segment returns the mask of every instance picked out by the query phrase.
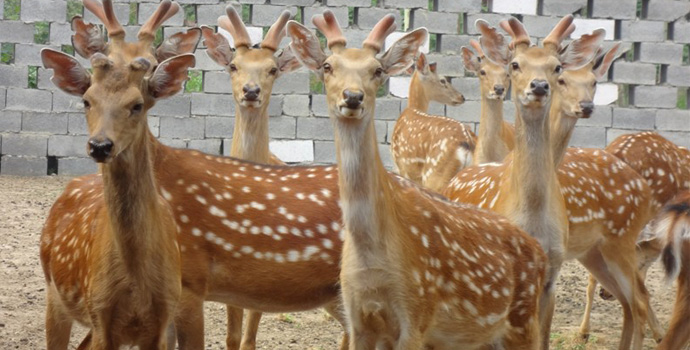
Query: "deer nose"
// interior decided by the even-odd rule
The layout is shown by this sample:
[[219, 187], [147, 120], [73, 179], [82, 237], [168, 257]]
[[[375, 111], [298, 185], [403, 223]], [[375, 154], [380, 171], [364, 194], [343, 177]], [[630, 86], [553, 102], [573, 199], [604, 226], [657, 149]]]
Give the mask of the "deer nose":
[[247, 101], [256, 101], [258, 98], [259, 94], [261, 90], [259, 86], [251, 86], [247, 84], [243, 86], [243, 88], [244, 96]]
[[594, 105], [592, 101], [585, 101], [579, 103], [582, 110], [582, 113], [586, 115], [590, 115], [593, 111], [594, 107]]
[[356, 109], [359, 108], [363, 100], [364, 96], [365, 95], [361, 92], [357, 91], [352, 91], [348, 89], [347, 89], [343, 91], [343, 97], [348, 108], [352, 109]]
[[101, 163], [105, 161], [110, 155], [113, 147], [113, 143], [110, 139], [98, 140], [93, 138], [88, 141], [89, 155], [97, 162]]
[[505, 89], [503, 85], [495, 85], [494, 88], [495, 94], [500, 95], [502, 95], [505, 91]]
[[548, 93], [549, 87], [549, 83], [545, 80], [534, 80], [530, 83], [530, 87], [531, 89], [533, 94], [539, 96], [544, 96]]

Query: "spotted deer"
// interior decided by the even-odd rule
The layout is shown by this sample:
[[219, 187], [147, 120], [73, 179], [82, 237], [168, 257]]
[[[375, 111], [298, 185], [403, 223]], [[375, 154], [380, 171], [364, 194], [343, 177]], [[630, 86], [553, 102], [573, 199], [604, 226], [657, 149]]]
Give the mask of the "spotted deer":
[[290, 11], [284, 11], [270, 28], [262, 42], [256, 46], [253, 46], [245, 25], [233, 6], [229, 4], [226, 8], [227, 15], [219, 17], [218, 26], [229, 32], [234, 40], [234, 50], [230, 45], [226, 38], [209, 27], [202, 27], [207, 53], [211, 59], [228, 71], [231, 77], [233, 97], [235, 101], [236, 111], [230, 156], [266, 164], [285, 164], [269, 151], [268, 110], [269, 102], [274, 83], [277, 79], [299, 67], [299, 63], [288, 48], [277, 54], [281, 39], [285, 37], [285, 26], [290, 16]]
[[[544, 89], [550, 92], [563, 74], [554, 71], [554, 65], [562, 65], [566, 70], [577, 69], [591, 61], [603, 38], [603, 32], [597, 31], [591, 35], [586, 35], [574, 42], [564, 51], [560, 49], [560, 40], [573, 29], [568, 15], [544, 41], [544, 48], [530, 47], [531, 56], [527, 56], [523, 46], [530, 40], [523, 26], [513, 18], [508, 23], [515, 47], [513, 51], [497, 51], [492, 48], [504, 40], [495, 30], [480, 22], [478, 26], [482, 33], [481, 43], [490, 60], [495, 54], [501, 59], [511, 54], [511, 76], [518, 113], [516, 121], [516, 148], [503, 164], [471, 167], [458, 174], [444, 192], [452, 200], [468, 202], [503, 213], [520, 224], [528, 232], [549, 233], [541, 230], [557, 215], [547, 212], [554, 204], [545, 205], [545, 176], [552, 172], [556, 178], [555, 187], [546, 187], [554, 198], [563, 198], [565, 209], [558, 213], [560, 221], [566, 219], [568, 238], [559, 248], [562, 260], [576, 258], [606, 286], [614, 288], [614, 294], [623, 306], [624, 320], [620, 349], [629, 349], [632, 343], [637, 349], [642, 342], [648, 297], [642, 281], [636, 275], [635, 242], [639, 233], [649, 219], [650, 190], [639, 176], [622, 162], [601, 150], [579, 149], [567, 153], [557, 169], [551, 139], [552, 131], [546, 113], [551, 107], [543, 105], [538, 123], [521, 115], [524, 109], [520, 104], [531, 102], [528, 94], [530, 81], [524, 79], [537, 69], [555, 73], [548, 76]], [[545, 337], [543, 347], [548, 348], [548, 333], [551, 309], [544, 310], [542, 330]], [[544, 65], [545, 56], [550, 56], [558, 62]], [[560, 229], [552, 225], [551, 231]]]
[[515, 127], [503, 119], [503, 102], [505, 94], [510, 86], [510, 77], [507, 70], [508, 61], [504, 61], [497, 64], [486, 58], [478, 42], [471, 38], [470, 43], [476, 52], [476, 56], [468, 47], [461, 47], [465, 69], [477, 75], [479, 79], [481, 98], [481, 111], [478, 136], [472, 159], [474, 165], [495, 162], [501, 162], [514, 147], [515, 143]]
[[[290, 16], [290, 11], [284, 11], [270, 28], [262, 42], [257, 47], [253, 46], [245, 25], [232, 5], [226, 7], [226, 16], [219, 17], [217, 25], [230, 33], [234, 40], [234, 50], [226, 38], [209, 27], [202, 26], [202, 31], [208, 56], [230, 73], [236, 113], [230, 156], [260, 163], [280, 165], [285, 164], [269, 151], [268, 108], [274, 81], [300, 66], [288, 48], [276, 55], [281, 41], [285, 36], [285, 26]], [[249, 310], [244, 337], [242, 337], [242, 310], [227, 304], [228, 315], [226, 344], [228, 349], [254, 350], [256, 346], [256, 336], [262, 313]]]
[[436, 74], [436, 63], [429, 64], [425, 55], [421, 53], [417, 60], [410, 85], [407, 106], [396, 121], [391, 140], [391, 155], [399, 173], [410, 180], [436, 191], [444, 187], [452, 176], [469, 163], [469, 157], [474, 144], [474, 134], [467, 126], [450, 118], [428, 114], [429, 104], [433, 101], [455, 106], [464, 103], [464, 96], [452, 86], [449, 80]]
[[346, 41], [333, 13], [327, 10], [311, 20], [325, 36], [331, 53], [327, 55], [321, 50], [318, 39], [309, 29], [294, 21], [288, 23], [288, 34], [292, 39], [291, 48], [304, 65], [322, 78], [326, 88], [328, 108], [334, 125], [338, 163], [339, 185], [345, 231], [340, 277], [345, 308], [352, 337], [350, 349], [373, 349], [380, 345], [387, 349], [478, 349], [486, 344], [513, 349], [534, 349], [538, 347], [539, 327], [537, 313], [537, 300], [542, 289], [546, 259], [537, 242], [499, 216], [467, 205], [453, 204], [414, 183], [387, 173], [378, 154], [373, 121], [376, 91], [389, 75], [396, 74], [410, 65], [419, 47], [428, 37], [424, 27], [408, 33], [377, 58], [385, 39], [395, 28], [394, 16], [384, 16], [375, 26], [360, 48], [346, 48]]
[[[176, 149], [163, 145], [148, 131], [148, 146], [158, 191], [173, 210], [174, 220], [181, 230], [177, 235], [181, 258], [182, 293], [175, 320], [179, 349], [201, 349], [205, 347], [204, 334], [203, 302], [207, 300], [264, 312], [291, 312], [323, 307], [343, 325], [344, 320], [339, 301], [339, 258], [342, 246], [342, 221], [338, 201], [337, 172], [334, 166], [297, 166], [291, 167], [264, 165], [235, 158], [208, 155], [194, 150]], [[103, 179], [96, 174], [73, 179], [69, 185], [71, 196], [80, 196], [74, 210], [81, 213], [80, 218], [93, 218], [97, 209], [89, 204], [103, 194]], [[112, 51], [112, 46], [87, 44], [101, 41], [100, 33], [92, 30], [98, 26], [89, 24], [75, 29], [75, 51], [90, 54], [100, 50]], [[80, 95], [81, 77], [72, 75], [69, 69], [55, 69], [52, 80], [65, 92]], [[179, 48], [194, 48], [178, 36], [165, 40], [166, 53]], [[80, 236], [91, 222], [83, 222], [73, 231], [65, 231], [66, 243]], [[348, 348], [348, 337], [345, 333], [340, 349]], [[139, 43], [146, 52], [153, 52], [152, 48]], [[110, 96], [90, 96], [107, 100]], [[197, 41], [201, 34], [195, 29]]]
[[657, 350], [680, 350], [690, 344], [690, 320], [688, 316], [690, 312], [690, 191], [683, 191], [667, 203], [656, 219], [655, 230], [665, 243], [663, 248], [662, 261], [668, 282], [677, 280], [677, 294], [668, 332], [659, 345]]
[[138, 41], [134, 43], [125, 42], [125, 32], [114, 16], [112, 2], [105, 0], [102, 5], [94, 0], [84, 0], [84, 6], [105, 23], [110, 42], [105, 45], [96, 26], [84, 25], [80, 17], [73, 20], [76, 25], [91, 28], [92, 42], [108, 53], [90, 52], [90, 60], [93, 71], [89, 72], [72, 56], [50, 49], [43, 49], [40, 54], [45, 67], [57, 71], [52, 81], [63, 90], [75, 95], [83, 96], [89, 133], [87, 152], [99, 165], [99, 174], [88, 179], [101, 182], [99, 190], [82, 191], [80, 180], [72, 181], [52, 207], [41, 235], [40, 256], [47, 284], [46, 332], [47, 348], [51, 350], [67, 350], [73, 321], [86, 325], [90, 331], [78, 348], [101, 349], [119, 349], [121, 345], [137, 345], [140, 349], [166, 349], [165, 330], [174, 317], [181, 292], [180, 254], [176, 238], [180, 228], [176, 227], [171, 206], [160, 196], [152, 164], [153, 153], [147, 121], [147, 111], [159, 100], [178, 93], [187, 77], [187, 69], [196, 63], [192, 54], [178, 55], [159, 61], [162, 57], [177, 53], [184, 44], [195, 48], [199, 37], [198, 30], [178, 36], [177, 44], [166, 43], [165, 52], [154, 55], [151, 47], [157, 27], [180, 10], [179, 5], [164, 0], [138, 33]]

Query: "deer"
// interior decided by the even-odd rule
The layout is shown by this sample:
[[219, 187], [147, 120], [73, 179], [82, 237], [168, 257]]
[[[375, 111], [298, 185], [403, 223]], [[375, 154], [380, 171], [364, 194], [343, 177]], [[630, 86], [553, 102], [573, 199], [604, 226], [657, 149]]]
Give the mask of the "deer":
[[[451, 200], [472, 203], [502, 213], [526, 231], [536, 237], [547, 236], [539, 241], [551, 259], [552, 281], [556, 276], [558, 267], [563, 260], [576, 258], [602, 282], [615, 288], [614, 294], [624, 307], [624, 323], [620, 349], [628, 349], [633, 342], [641, 345], [646, 308], [646, 291], [636, 275], [635, 250], [635, 239], [649, 217], [649, 188], [636, 174], [612, 156], [597, 154], [595, 150], [580, 150], [567, 154], [561, 165], [556, 167], [548, 115], [550, 100], [542, 103], [537, 113], [522, 115], [531, 111], [522, 106], [533, 102], [528, 92], [535, 89], [549, 100], [561, 74], [561, 70], [578, 69], [592, 60], [603, 38], [603, 32], [599, 31], [582, 37], [562, 51], [559, 43], [574, 30], [570, 16], [565, 16], [544, 41], [544, 47], [531, 47], [527, 32], [518, 20], [512, 19], [501, 26], [511, 28], [508, 32], [513, 38], [513, 50], [495, 49], [502, 46], [503, 36], [485, 22], [478, 21], [477, 26], [482, 34], [480, 41], [487, 58], [499, 61], [510, 59], [511, 81], [518, 113], [516, 120], [516, 147], [504, 163], [470, 167], [457, 174], [443, 193]], [[548, 337], [553, 307], [550, 300], [543, 296], [542, 321], [543, 348], [548, 348]], [[553, 294], [553, 285], [547, 283], [546, 295]], [[609, 271], [606, 266], [617, 266], [616, 273]], [[610, 183], [610, 174], [616, 174], [615, 183]], [[557, 204], [559, 209], [555, 214], [553, 209]]]
[[[343, 239], [341, 211], [339, 207], [338, 174], [334, 166], [282, 166], [261, 164], [234, 158], [205, 154], [195, 150], [174, 148], [164, 145], [149, 132], [148, 145], [158, 191], [173, 210], [174, 219], [180, 231], [176, 235], [180, 251], [182, 290], [174, 321], [175, 337], [180, 350], [204, 348], [204, 327], [203, 302], [214, 301], [239, 308], [268, 312], [292, 312], [324, 307], [341, 325], [346, 324], [340, 303], [339, 260]], [[88, 203], [103, 193], [103, 182], [101, 176], [87, 175], [71, 180], [68, 188], [82, 194], [72, 210], [84, 217], [93, 218], [95, 209]], [[105, 44], [95, 24], [84, 25], [75, 27], [75, 51], [88, 57], [96, 53], [108, 53], [115, 48]], [[70, 66], [61, 65], [64, 69], [53, 69], [53, 81], [61, 90], [71, 94], [81, 95], [82, 77], [70, 74]], [[154, 50], [166, 54], [183, 48], [193, 51], [195, 44], [174, 36], [164, 41], [165, 50]], [[67, 232], [66, 243], [86, 233], [87, 223]], [[120, 25], [112, 15], [100, 15], [110, 34]], [[344, 333], [340, 350], [348, 349], [348, 334]], [[152, 48], [139, 43], [143, 51], [153, 52]], [[202, 35], [197, 28], [196, 41]], [[74, 65], [74, 59], [70, 58], [67, 62]]]
[[[78, 348], [101, 349], [119, 349], [121, 345], [136, 345], [143, 349], [166, 349], [165, 331], [176, 312], [181, 293], [180, 252], [176, 237], [180, 231], [173, 218], [173, 210], [158, 192], [158, 186], [152, 166], [153, 151], [150, 146], [147, 119], [147, 112], [156, 102], [179, 92], [187, 76], [187, 69], [195, 65], [194, 55], [186, 53], [159, 60], [178, 51], [180, 42], [196, 47], [199, 36], [198, 30], [176, 36], [177, 45], [168, 41], [162, 47], [162, 54], [155, 55], [151, 48], [157, 27], [180, 10], [179, 5], [164, 0], [138, 33], [138, 41], [134, 43], [125, 42], [125, 32], [114, 16], [111, 1], [105, 0], [102, 5], [92, 0], [85, 0], [83, 4], [106, 24], [110, 41], [109, 45], [96, 41], [108, 53], [96, 52], [90, 54], [91, 74], [72, 56], [47, 48], [40, 51], [44, 67], [60, 72], [53, 82], [67, 92], [83, 97], [89, 133], [87, 148], [89, 156], [99, 164], [99, 173], [89, 179], [99, 179], [102, 190], [98, 192], [82, 192], [79, 180], [71, 182], [52, 207], [41, 235], [40, 257], [47, 285], [46, 328], [47, 350], [66, 350], [68, 346], [73, 321], [87, 325], [89, 332]], [[100, 31], [96, 26], [86, 26], [79, 17], [72, 22], [84, 28], [88, 27], [96, 37]]]
[[[223, 35], [206, 26], [201, 27], [208, 56], [230, 74], [236, 113], [230, 153], [231, 157], [267, 164], [282, 165], [286, 164], [269, 151], [268, 108], [274, 82], [282, 76], [298, 68], [299, 63], [287, 48], [277, 54], [281, 40], [285, 37], [285, 26], [291, 15], [289, 11], [283, 11], [275, 23], [271, 26], [262, 42], [257, 47], [253, 46], [244, 23], [232, 5], [227, 5], [226, 15], [218, 18], [218, 26], [229, 32], [233, 38], [234, 50]], [[226, 344], [228, 349], [254, 350], [256, 346], [256, 336], [262, 313], [249, 310], [244, 337], [242, 337], [242, 310], [227, 304], [228, 316], [227, 326], [228, 330]]]
[[403, 111], [395, 124], [391, 140], [391, 154], [399, 174], [417, 183], [436, 191], [444, 187], [452, 176], [468, 164], [474, 144], [474, 133], [462, 123], [447, 117], [428, 114], [429, 104], [433, 101], [454, 106], [464, 103], [464, 96], [452, 85], [448, 79], [437, 74], [435, 63], [429, 64], [425, 55], [420, 52], [410, 84], [407, 106]]
[[291, 50], [304, 65], [324, 80], [330, 117], [333, 121], [338, 163], [339, 187], [345, 236], [342, 251], [340, 279], [344, 306], [351, 338], [350, 349], [373, 349], [379, 346], [389, 349], [475, 349], [488, 345], [516, 349], [536, 349], [539, 341], [538, 298], [543, 288], [546, 258], [537, 241], [498, 215], [468, 205], [454, 204], [415, 183], [388, 173], [383, 166], [375, 140], [374, 118], [376, 91], [390, 75], [399, 73], [409, 66], [428, 35], [424, 27], [406, 34], [379, 57], [385, 38], [395, 30], [395, 21], [392, 15], [384, 16], [374, 27], [360, 48], [349, 48], [334, 14], [327, 10], [311, 19], [315, 26], [326, 38], [331, 55], [324, 54], [315, 34], [303, 25], [291, 20], [287, 26]]
[[510, 77], [506, 67], [509, 62], [503, 61], [497, 64], [486, 58], [480, 44], [475, 39], [470, 39], [470, 44], [478, 54], [475, 55], [473, 51], [466, 47], [461, 48], [464, 66], [466, 70], [474, 73], [479, 78], [481, 97], [481, 111], [478, 136], [472, 159], [474, 165], [496, 162], [502, 162], [507, 155], [515, 147], [515, 127], [503, 119], [503, 101], [506, 93], [510, 86]]
[[661, 350], [680, 350], [690, 343], [690, 321], [687, 316], [690, 312], [690, 191], [683, 191], [668, 201], [655, 220], [654, 229], [658, 236], [662, 237], [664, 244], [662, 256], [663, 267], [665, 272], [667, 281], [671, 282], [677, 279], [678, 285], [676, 298], [668, 332], [656, 349]]

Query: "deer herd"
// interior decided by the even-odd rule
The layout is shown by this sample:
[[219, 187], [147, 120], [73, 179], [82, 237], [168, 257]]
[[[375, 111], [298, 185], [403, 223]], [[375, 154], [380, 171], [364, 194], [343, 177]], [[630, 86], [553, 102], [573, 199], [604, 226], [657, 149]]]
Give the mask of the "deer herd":
[[[340, 349], [548, 349], [561, 263], [576, 258], [591, 273], [586, 312], [580, 331], [583, 338], [589, 335], [589, 314], [597, 282], [622, 305], [623, 323], [619, 349], [641, 349], [647, 322], [660, 349], [682, 349], [690, 340], [690, 152], [653, 132], [623, 135], [604, 149], [567, 148], [577, 120], [591, 117], [596, 84], [617, 57], [618, 45], [603, 49], [604, 30], [598, 30], [565, 44], [575, 27], [572, 15], [562, 18], [540, 45], [534, 44], [521, 22], [513, 17], [494, 26], [480, 19], [475, 24], [481, 36], [460, 50], [465, 69], [479, 76], [481, 112], [477, 136], [469, 127], [450, 118], [427, 114], [430, 101], [459, 106], [465, 99], [420, 51], [429, 36], [425, 28], [414, 29], [386, 48], [385, 40], [396, 28], [394, 16], [383, 16], [359, 47], [350, 47], [334, 14], [329, 9], [311, 19], [315, 27], [326, 38], [326, 52], [315, 33], [283, 11], [259, 44], [253, 44], [241, 17], [231, 5], [216, 23], [232, 36], [232, 42], [209, 26], [178, 32], [154, 47], [156, 33], [164, 22], [180, 10], [179, 4], [163, 0], [132, 42], [125, 41], [125, 31], [115, 16], [111, 0], [83, 0], [84, 6], [101, 21], [107, 32], [77, 16], [72, 21], [74, 51], [91, 63], [89, 71], [75, 57], [47, 48], [40, 53], [45, 68], [53, 70], [52, 82], [64, 92], [82, 97], [89, 135], [86, 151], [99, 165], [99, 173], [73, 179], [51, 208], [40, 239], [40, 256], [47, 285], [46, 330], [48, 350], [67, 350], [74, 320], [90, 329], [78, 348], [116, 350], [122, 345], [135, 345], [142, 349], [205, 349], [203, 303], [210, 300], [227, 304], [227, 349], [254, 350], [261, 312], [292, 312], [322, 307], [344, 327]], [[229, 158], [165, 146], [148, 130], [147, 113], [159, 100], [179, 93], [195, 61], [194, 52], [202, 39], [210, 58], [229, 73], [237, 111]], [[336, 143], [337, 165], [286, 165], [269, 151], [268, 107], [274, 82], [302, 65], [323, 80]], [[391, 152], [398, 174], [388, 171], [381, 160], [374, 128], [376, 93], [389, 76], [413, 70], [407, 107], [400, 115], [392, 135]], [[669, 330], [665, 333], [652, 310], [644, 282], [647, 269], [660, 255], [669, 281], [678, 281], [678, 292]], [[510, 90], [515, 108], [514, 126], [504, 120], [504, 98]], [[249, 316], [243, 333], [244, 309]]]

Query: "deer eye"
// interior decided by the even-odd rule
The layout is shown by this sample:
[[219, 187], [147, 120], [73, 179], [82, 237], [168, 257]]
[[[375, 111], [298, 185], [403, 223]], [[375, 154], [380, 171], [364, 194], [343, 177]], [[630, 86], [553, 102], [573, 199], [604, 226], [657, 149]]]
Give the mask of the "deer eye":
[[443, 85], [446, 85], [447, 84], [447, 80], [445, 79], [440, 79], [440, 83]]
[[324, 73], [331, 73], [332, 71], [332, 66], [328, 63], [324, 63], [322, 66]]
[[131, 109], [132, 114], [136, 114], [140, 113], [143, 109], [143, 104], [141, 103], [136, 103]]
[[275, 67], [273, 67], [269, 72], [270, 75], [276, 75], [278, 71], [279, 70]]
[[376, 69], [375, 74], [374, 72], [375, 77], [379, 78], [380, 77], [383, 75], [383, 69], [380, 67]]
[[597, 81], [594, 81], [592, 86], [595, 87], [597, 86]]
[[486, 74], [485, 69], [484, 71], [483, 69], [479, 71], [480, 75], [485, 76]]
[[566, 83], [564, 79], [558, 79], [558, 84], [564, 86], [566, 85]]
[[511, 68], [514, 70], [519, 70], [520, 68], [519, 64], [516, 62], [512, 62], [511, 64]]
[[231, 72], [236, 72], [237, 70], [237, 66], [234, 64], [230, 64], [230, 66], [229, 67]]
[[91, 106], [91, 104], [86, 100], [84, 100], [82, 101], [85, 109], [89, 109]]
[[557, 65], [554, 71], [556, 74], [560, 74], [562, 71], [562, 67], [561, 65]]

